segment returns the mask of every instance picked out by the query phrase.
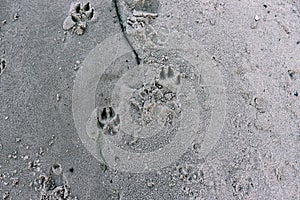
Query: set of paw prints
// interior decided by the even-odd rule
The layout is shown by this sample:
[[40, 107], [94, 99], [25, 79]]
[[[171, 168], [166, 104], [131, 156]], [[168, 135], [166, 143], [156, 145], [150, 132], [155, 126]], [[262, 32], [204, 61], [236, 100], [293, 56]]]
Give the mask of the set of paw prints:
[[[158, 78], [155, 78], [153, 82], [145, 84], [144, 86], [134, 91], [129, 103], [133, 108], [132, 112], [138, 113], [135, 119], [140, 125], [144, 126], [150, 123], [153, 118], [157, 118], [160, 112], [164, 112], [166, 116], [164, 124], [166, 125], [172, 123], [174, 118], [178, 117], [181, 112], [181, 106], [177, 98], [178, 92], [181, 82], [181, 74], [170, 67], [162, 67], [159, 74]], [[117, 134], [120, 130], [120, 117], [113, 107], [107, 107], [101, 109], [97, 116], [97, 126], [103, 134], [108, 135], [113, 135]]]
[[91, 6], [90, 2], [88, 2], [84, 4], [82, 3], [76, 3], [72, 4], [69, 12], [69, 16], [67, 17], [66, 18], [63, 23], [63, 29], [66, 31], [72, 31], [70, 32], [75, 33], [78, 35], [83, 35], [86, 30], [89, 22], [94, 19], [94, 14], [95, 9]]

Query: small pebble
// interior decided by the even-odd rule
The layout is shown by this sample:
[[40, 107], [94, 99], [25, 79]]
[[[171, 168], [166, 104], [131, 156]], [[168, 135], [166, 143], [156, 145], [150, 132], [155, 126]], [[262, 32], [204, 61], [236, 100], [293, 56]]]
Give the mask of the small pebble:
[[194, 21], [198, 24], [200, 24], [204, 22], [201, 20], [198, 20]]
[[3, 200], [7, 200], [10, 195], [10, 193], [8, 191], [4, 193], [3, 196]]
[[167, 56], [163, 56], [162, 61], [163, 61], [165, 62], [169, 60], [169, 57]]
[[19, 15], [16, 13], [15, 15], [14, 13], [13, 20], [14, 21], [15, 21], [19, 19]]
[[15, 186], [19, 184], [19, 178], [12, 178], [12, 185]]
[[298, 97], [298, 92], [296, 90], [294, 93], [294, 96]]
[[288, 70], [288, 73], [291, 79], [294, 80], [296, 79], [295, 74], [296, 76], [296, 72], [292, 70]]
[[259, 21], [260, 19], [261, 18], [257, 15], [255, 15], [254, 19], [256, 20], [254, 21]]
[[76, 71], [81, 67], [78, 66], [74, 66], [73, 70]]
[[61, 97], [58, 93], [56, 96], [57, 103], [59, 100], [60, 102]]
[[40, 147], [39, 151], [39, 155], [44, 155], [44, 151], [42, 147]]
[[27, 155], [26, 154], [23, 158], [23, 160], [25, 160], [29, 159], [29, 156]]
[[211, 19], [209, 20], [211, 25], [215, 25], [216, 24], [216, 20], [215, 19]]
[[147, 186], [151, 188], [154, 187], [154, 183], [151, 179], [147, 181]]
[[256, 29], [258, 24], [256, 23], [258, 22], [252, 22], [250, 26], [251, 29]]

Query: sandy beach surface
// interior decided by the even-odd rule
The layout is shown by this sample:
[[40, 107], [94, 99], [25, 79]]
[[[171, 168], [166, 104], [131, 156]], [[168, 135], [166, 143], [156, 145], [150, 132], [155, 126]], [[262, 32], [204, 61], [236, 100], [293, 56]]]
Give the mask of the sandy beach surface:
[[189, 0], [103, 0], [99, 1], [1, 0], [0, 14], [0, 197], [4, 200], [43, 200], [66, 199], [94, 200], [119, 199], [123, 200], [248, 199], [273, 199], [300, 200], [300, 0], [294, 0]]

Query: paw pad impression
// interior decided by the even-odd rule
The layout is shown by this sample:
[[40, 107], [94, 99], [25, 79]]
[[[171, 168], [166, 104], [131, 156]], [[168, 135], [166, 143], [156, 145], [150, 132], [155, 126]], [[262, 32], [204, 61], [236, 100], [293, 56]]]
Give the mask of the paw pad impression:
[[84, 4], [82, 3], [78, 3], [72, 4], [70, 10], [68, 18], [67, 16], [63, 23], [63, 29], [67, 31], [71, 31], [77, 34], [77, 35], [81, 35], [85, 32], [89, 21], [91, 21], [94, 17], [94, 11], [95, 9], [91, 6], [90, 2], [88, 2]]
[[102, 130], [104, 134], [115, 135], [119, 130], [120, 124], [120, 120], [119, 115], [115, 113], [114, 109], [111, 107], [107, 107], [109, 108], [103, 108], [103, 109], [99, 114], [97, 120], [98, 118], [98, 127]]

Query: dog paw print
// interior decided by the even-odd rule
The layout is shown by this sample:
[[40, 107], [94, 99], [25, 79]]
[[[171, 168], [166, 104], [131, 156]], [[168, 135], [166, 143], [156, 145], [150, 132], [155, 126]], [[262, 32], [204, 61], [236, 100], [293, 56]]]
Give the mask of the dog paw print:
[[159, 77], [160, 78], [156, 80], [158, 84], [160, 84], [165, 87], [166, 87], [171, 90], [171, 91], [176, 92], [179, 86], [180, 86], [181, 80], [181, 76], [179, 72], [175, 71], [172, 67], [168, 66], [169, 67], [162, 67], [160, 70]]
[[109, 108], [103, 108], [103, 109], [99, 114], [97, 118], [98, 120], [98, 127], [102, 130], [104, 134], [114, 135], [119, 132], [120, 124], [120, 119], [119, 115], [115, 113], [114, 109], [111, 107], [107, 107]]
[[71, 6], [69, 14], [68, 18], [67, 16], [63, 23], [63, 29], [67, 31], [71, 31], [77, 34], [77, 35], [81, 35], [85, 32], [89, 21], [93, 19], [94, 17], [94, 9], [91, 5], [90, 2], [88, 2], [84, 4], [82, 3], [76, 3], [72, 5]]
[[99, 138], [99, 134], [105, 134], [114, 135], [119, 131], [120, 121], [119, 115], [115, 113], [114, 109], [111, 107], [107, 107], [109, 108], [103, 108], [100, 113], [98, 108], [95, 108], [91, 113], [86, 123], [86, 132], [89, 137], [95, 141]]

